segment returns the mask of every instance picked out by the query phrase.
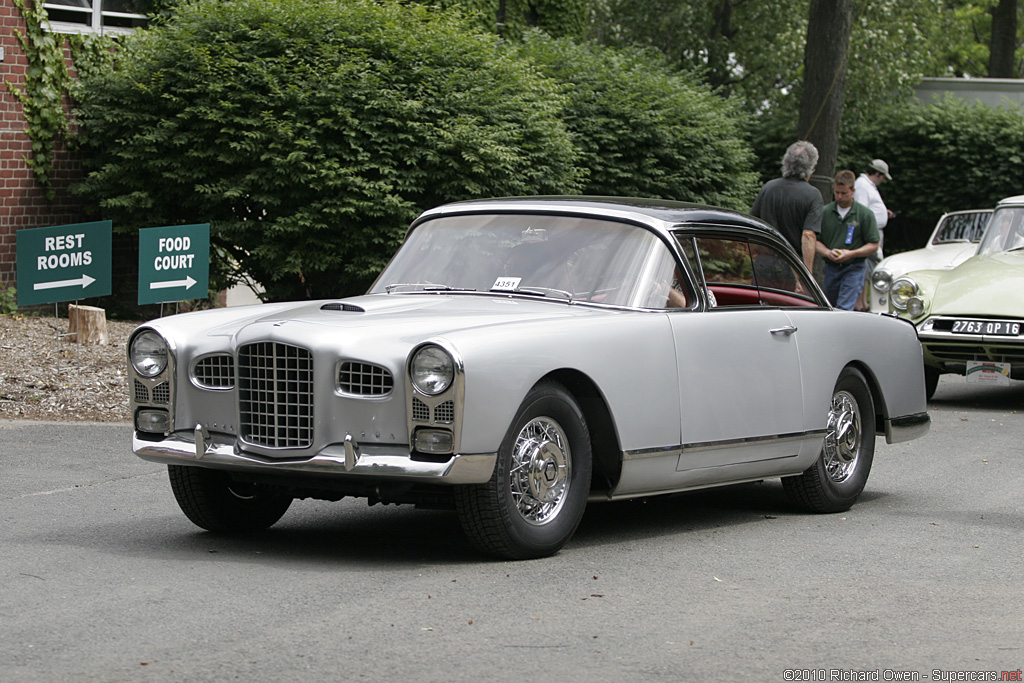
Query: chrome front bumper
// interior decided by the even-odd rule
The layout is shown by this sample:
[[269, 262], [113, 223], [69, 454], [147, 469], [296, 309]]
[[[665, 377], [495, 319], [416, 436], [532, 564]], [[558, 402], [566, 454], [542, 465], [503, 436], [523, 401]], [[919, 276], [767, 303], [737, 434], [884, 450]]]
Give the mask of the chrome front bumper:
[[166, 464], [209, 467], [217, 469], [329, 476], [338, 475], [450, 485], [486, 483], [491, 477], [497, 458], [496, 453], [454, 455], [442, 463], [414, 461], [407, 452], [400, 452], [394, 447], [360, 446], [350, 438], [343, 444], [331, 444], [314, 455], [290, 458], [271, 458], [245, 451], [238, 447], [234, 437], [209, 432], [197, 426], [195, 433], [175, 432], [157, 441], [141, 438], [133, 432], [133, 451], [144, 460]]

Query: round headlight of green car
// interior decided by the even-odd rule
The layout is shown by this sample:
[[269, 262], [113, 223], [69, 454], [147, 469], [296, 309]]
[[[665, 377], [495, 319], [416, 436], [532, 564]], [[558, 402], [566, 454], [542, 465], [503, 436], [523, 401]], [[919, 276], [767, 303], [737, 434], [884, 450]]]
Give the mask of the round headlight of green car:
[[906, 313], [912, 318], [919, 318], [925, 313], [925, 303], [922, 297], [918, 296], [913, 296], [908, 299], [906, 303]]
[[416, 351], [410, 362], [410, 378], [414, 387], [421, 392], [429, 396], [434, 396], [440, 394], [450, 387], [454, 379], [455, 371], [455, 363], [450, 354], [440, 347], [433, 345], [427, 345]]
[[139, 375], [149, 378], [157, 376], [166, 369], [168, 361], [168, 347], [166, 342], [157, 332], [150, 330], [146, 330], [135, 336], [132, 340], [130, 348], [130, 360], [133, 367]]
[[876, 268], [871, 275], [872, 286], [877, 290], [883, 293], [888, 292], [892, 286], [893, 280], [892, 273], [884, 269]]
[[890, 299], [893, 307], [904, 312], [907, 308], [907, 303], [910, 298], [919, 295], [919, 288], [917, 284], [913, 279], [906, 277], [901, 277], [893, 282], [890, 293]]

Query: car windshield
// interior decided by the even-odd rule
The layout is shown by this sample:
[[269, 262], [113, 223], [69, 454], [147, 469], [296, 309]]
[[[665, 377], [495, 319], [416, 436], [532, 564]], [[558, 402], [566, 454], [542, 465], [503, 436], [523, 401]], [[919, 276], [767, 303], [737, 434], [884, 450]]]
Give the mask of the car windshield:
[[369, 292], [374, 293], [471, 291], [482, 292], [506, 292], [576, 301], [582, 300], [619, 306], [664, 308], [667, 289], [678, 279], [675, 260], [667, 245], [654, 234], [638, 226], [586, 217], [512, 214], [478, 215], [436, 217], [416, 227]]
[[997, 208], [993, 214], [989, 226], [979, 247], [978, 254], [990, 254], [1014, 250], [1024, 247], [1024, 207], [1018, 206]]
[[932, 245], [969, 242], [978, 243], [981, 239], [991, 215], [991, 210], [969, 212], [949, 214], [943, 217], [932, 241]]

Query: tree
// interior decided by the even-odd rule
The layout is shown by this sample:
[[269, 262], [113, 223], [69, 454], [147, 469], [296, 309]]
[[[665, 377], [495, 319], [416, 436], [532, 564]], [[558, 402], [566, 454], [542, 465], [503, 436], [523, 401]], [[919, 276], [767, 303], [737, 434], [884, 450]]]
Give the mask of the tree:
[[990, 78], [1017, 78], [1018, 71], [1015, 56], [1015, 52], [1018, 45], [1018, 36], [1017, 31], [1018, 23], [1017, 0], [999, 0], [997, 5], [992, 9], [992, 24], [988, 73]]
[[819, 152], [818, 175], [825, 177], [817, 185], [825, 196], [831, 196], [832, 178], [838, 151], [840, 126], [842, 118], [850, 37], [853, 15], [853, 0], [811, 0], [805, 54], [804, 81], [799, 118], [799, 137], [815, 144]]

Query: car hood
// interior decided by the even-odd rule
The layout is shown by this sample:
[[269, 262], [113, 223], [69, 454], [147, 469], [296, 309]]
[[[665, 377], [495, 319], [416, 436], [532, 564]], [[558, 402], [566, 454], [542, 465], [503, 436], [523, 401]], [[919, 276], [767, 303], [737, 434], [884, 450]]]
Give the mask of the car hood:
[[553, 326], [566, 319], [623, 313], [618, 311], [568, 304], [564, 301], [464, 294], [375, 294], [337, 300], [324, 300], [278, 304], [267, 304], [182, 314], [148, 324], [178, 339], [233, 337], [238, 344], [260, 339], [273, 339], [321, 348], [357, 345], [363, 348], [378, 343], [384, 346], [415, 343], [434, 336], [452, 334], [462, 330], [549, 321]]
[[887, 257], [877, 266], [887, 270], [897, 276], [914, 270], [929, 269], [948, 270], [958, 265], [975, 254], [978, 248], [977, 244], [967, 242], [936, 245], [906, 252]]
[[935, 314], [948, 314], [1021, 317], [1024, 313], [1024, 250], [973, 257], [941, 276], [932, 289], [930, 313]]

